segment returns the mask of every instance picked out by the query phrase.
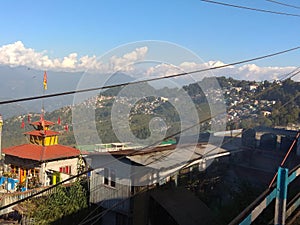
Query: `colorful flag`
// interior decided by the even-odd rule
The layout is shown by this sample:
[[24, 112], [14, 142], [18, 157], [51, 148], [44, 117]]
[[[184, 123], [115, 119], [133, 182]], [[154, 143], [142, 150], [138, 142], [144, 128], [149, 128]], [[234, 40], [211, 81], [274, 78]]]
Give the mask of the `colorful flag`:
[[44, 73], [43, 84], [44, 90], [47, 90], [47, 74], [45, 70]]
[[25, 126], [25, 123], [23, 118], [21, 125], [22, 130]]
[[68, 131], [69, 128], [67, 122], [64, 127], [65, 131]]
[[60, 125], [61, 125], [61, 121], [60, 117], [58, 117], [57, 124]]

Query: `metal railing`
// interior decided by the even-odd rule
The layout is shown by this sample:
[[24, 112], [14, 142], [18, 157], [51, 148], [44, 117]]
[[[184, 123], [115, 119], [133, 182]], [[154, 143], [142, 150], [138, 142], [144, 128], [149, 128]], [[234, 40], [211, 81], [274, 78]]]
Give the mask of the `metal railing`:
[[271, 187], [266, 190], [253, 202], [243, 211], [235, 218], [228, 225], [250, 225], [268, 206], [276, 197], [274, 221], [274, 224], [283, 225], [285, 224], [285, 219], [289, 217], [300, 205], [300, 192], [294, 197], [289, 204], [286, 203], [287, 197], [287, 189], [288, 185], [296, 179], [300, 174], [300, 164], [288, 173], [288, 169], [279, 167], [277, 179], [277, 183], [272, 185]]

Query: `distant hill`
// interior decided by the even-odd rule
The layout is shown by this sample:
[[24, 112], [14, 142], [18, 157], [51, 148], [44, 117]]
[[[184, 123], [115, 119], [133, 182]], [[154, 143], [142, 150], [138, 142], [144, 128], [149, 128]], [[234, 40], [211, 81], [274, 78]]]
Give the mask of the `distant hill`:
[[[40, 71], [25, 67], [22, 66], [18, 67], [0, 66], [0, 101], [35, 96], [43, 95], [43, 77], [44, 71]], [[76, 89], [77, 84], [83, 73], [75, 73], [59, 72], [47, 71], [48, 77], [48, 90], [46, 90], [46, 94], [68, 91]], [[0, 105], [0, 113], [5, 118], [15, 115], [20, 115], [21, 113], [36, 112], [40, 112], [42, 103], [41, 100], [22, 102], [4, 105]], [[45, 107], [47, 111], [52, 111], [67, 105], [71, 104], [73, 99], [71, 95], [61, 97], [45, 99]]]
[[[233, 117], [232, 121], [235, 121], [235, 128], [241, 128], [245, 126], [266, 125], [270, 126], [281, 125], [285, 125], [289, 123], [300, 123], [300, 98], [293, 98], [300, 93], [300, 83], [289, 80], [277, 83], [248, 81], [241, 81], [223, 77], [218, 77], [217, 79], [223, 91], [227, 105], [233, 107], [236, 101], [245, 100], [245, 104], [237, 106], [230, 111], [228, 115]], [[168, 129], [167, 134], [175, 133], [180, 130], [180, 119], [174, 108], [168, 101], [155, 97], [149, 97], [136, 102], [132, 107], [130, 118], [130, 125], [133, 133], [139, 138], [147, 138], [149, 135], [149, 122], [152, 118], [157, 117], [165, 118]], [[113, 132], [111, 122], [111, 108], [115, 100], [115, 96], [120, 95], [122, 87], [117, 87], [99, 92], [98, 100], [92, 99], [88, 99], [78, 104], [76, 107], [95, 107], [95, 118], [97, 130], [103, 142], [113, 142], [118, 141]], [[31, 129], [27, 122], [27, 113], [32, 113], [31, 120], [39, 120], [39, 115], [33, 110], [19, 116], [15, 116], [10, 118], [6, 118], [3, 128], [3, 147], [25, 143], [27, 141], [22, 133]], [[63, 125], [55, 125], [54, 129], [61, 132], [60, 143], [68, 145], [75, 145], [76, 143], [72, 130], [72, 106], [66, 106], [52, 111], [47, 110], [45, 118], [55, 122], [60, 117]], [[205, 95], [199, 86], [204, 85], [191, 84], [183, 87], [193, 100], [196, 107], [199, 111], [199, 116], [209, 116], [209, 110]], [[157, 96], [165, 97], [170, 96], [175, 98], [178, 92], [177, 88], [170, 89], [166, 87], [162, 89], [155, 89], [146, 82], [133, 89], [137, 94], [141, 92], [150, 93], [155, 92]], [[125, 74], [118, 74], [107, 80], [106, 85], [113, 84], [116, 82], [123, 83], [133, 79]], [[10, 110], [15, 110], [14, 113], [19, 113], [13, 104], [11, 109], [2, 105], [9, 115]], [[91, 130], [88, 129], [82, 130], [82, 135], [89, 137]], [[271, 115], [267, 117], [261, 116], [261, 111], [270, 111]], [[65, 133], [64, 128], [65, 123], [69, 125], [69, 131]], [[206, 86], [210, 86], [209, 77], [204, 81]], [[24, 130], [20, 128], [23, 119], [26, 125]], [[202, 129], [209, 129], [209, 124], [203, 124]], [[50, 100], [46, 99], [44, 105], [48, 105]], [[121, 97], [128, 97], [126, 93], [122, 93]], [[40, 105], [34, 106], [40, 110]], [[265, 90], [272, 86], [270, 91]], [[123, 104], [127, 104], [126, 99]]]

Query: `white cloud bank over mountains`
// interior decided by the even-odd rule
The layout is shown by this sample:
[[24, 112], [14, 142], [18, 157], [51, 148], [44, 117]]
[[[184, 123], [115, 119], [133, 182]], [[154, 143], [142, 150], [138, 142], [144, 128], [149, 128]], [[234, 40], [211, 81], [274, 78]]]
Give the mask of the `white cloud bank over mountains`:
[[[33, 69], [59, 71], [72, 72], [95, 71], [103, 73], [109, 73], [118, 71], [131, 72], [135, 70], [134, 64], [144, 60], [149, 50], [147, 46], [134, 49], [132, 51], [120, 56], [111, 56], [107, 62], [104, 62], [96, 56], [85, 56], [79, 57], [77, 53], [72, 53], [62, 58], [51, 58], [48, 56], [46, 51], [38, 52], [31, 48], [26, 48], [21, 41], [17, 41], [16, 43], [0, 46], [0, 65], [5, 65], [13, 67], [20, 66], [25, 66]], [[237, 79], [256, 80], [269, 80], [278, 79], [282, 76], [292, 71], [296, 67], [260, 67], [254, 64], [246, 64], [239, 66], [230, 66], [225, 68], [211, 71], [215, 76], [229, 76]], [[146, 69], [144, 76], [158, 75], [160, 76], [169, 75], [173, 73], [184, 72], [225, 65], [222, 61], [210, 61], [202, 64], [198, 64], [193, 62], [183, 62], [179, 65], [174, 66], [166, 64], [161, 64]], [[294, 80], [300, 80], [297, 76]]]
[[52, 59], [48, 56], [46, 51], [41, 52], [37, 52], [31, 48], [26, 48], [21, 41], [17, 41], [16, 43], [0, 46], [0, 64], [4, 65], [13, 66], [25, 66], [31, 68], [43, 70], [47, 70], [62, 71], [71, 72], [91, 70], [103, 71], [104, 72], [111, 71], [115, 71], [126, 66], [135, 62], [135, 61], [142, 60], [147, 52], [147, 47], [139, 48], [135, 50], [120, 57], [115, 56], [111, 57], [110, 62], [106, 63], [99, 61], [96, 56], [83, 56], [79, 58], [77, 53], [72, 53], [62, 59], [56, 58]]

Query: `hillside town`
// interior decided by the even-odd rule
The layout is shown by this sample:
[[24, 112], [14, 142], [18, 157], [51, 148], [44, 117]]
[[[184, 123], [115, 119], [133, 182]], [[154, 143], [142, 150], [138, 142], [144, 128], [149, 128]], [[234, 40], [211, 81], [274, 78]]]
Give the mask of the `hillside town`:
[[[22, 129], [28, 143], [2, 148], [1, 187], [2, 196], [1, 201], [3, 219], [12, 212], [17, 213], [19, 220], [24, 223], [41, 218], [39, 214], [33, 216], [31, 211], [39, 208], [37, 199], [15, 205], [13, 203], [19, 199], [26, 198], [40, 191], [47, 190], [46, 194], [57, 195], [51, 189], [62, 183], [66, 196], [70, 195], [66, 188], [77, 187], [79, 197], [77, 204], [78, 210], [88, 210], [87, 205], [94, 207], [100, 213], [117, 205], [114, 210], [101, 217], [102, 224], [118, 224], [118, 220], [124, 221], [120, 224], [131, 224], [134, 219], [136, 224], [147, 224], [147, 220], [158, 224], [153, 213], [171, 213], [173, 209], [163, 203], [170, 200], [161, 195], [163, 190], [171, 195], [174, 190], [178, 196], [173, 200], [181, 202], [177, 197], [189, 198], [192, 203], [204, 210], [206, 214], [193, 214], [190, 219], [181, 220], [175, 215], [184, 212], [184, 202], [177, 206], [176, 214], [170, 214], [177, 224], [191, 224], [195, 221], [207, 220], [207, 224], [222, 224], [220, 215], [215, 217], [210, 208], [218, 207], [222, 211], [232, 202], [218, 192], [225, 187], [230, 188], [230, 183], [239, 179], [252, 184], [246, 189], [254, 191], [266, 186], [265, 176], [270, 177], [282, 157], [293, 142], [293, 138], [297, 135], [297, 120], [292, 129], [273, 126], [256, 126], [254, 121], [251, 128], [243, 127], [243, 120], [263, 118], [271, 120], [274, 107], [280, 100], [280, 95], [274, 101], [260, 94], [267, 89], [270, 83], [262, 82], [243, 81], [243, 85], [233, 86], [232, 82], [239, 82], [230, 78], [221, 78], [222, 89], [213, 89], [193, 91], [193, 84], [184, 88], [190, 94], [193, 101], [203, 111], [209, 104], [218, 105], [226, 102], [227, 113], [225, 119], [219, 115], [213, 118], [214, 124], [224, 124], [225, 131], [208, 131], [210, 123], [202, 127], [201, 133], [194, 137], [173, 136], [153, 147], [134, 145], [129, 142], [120, 142], [116, 139], [106, 143], [96, 143], [88, 145], [75, 145], [74, 139], [65, 137], [74, 136], [71, 118], [72, 111], [85, 109], [96, 110], [96, 121], [103, 126], [107, 120], [114, 104], [119, 104], [123, 107], [130, 107], [129, 120], [140, 124], [136, 135], [149, 135], [141, 125], [148, 119], [163, 115], [167, 122], [166, 132], [175, 129], [179, 118], [174, 111], [171, 103], [179, 100], [175, 98], [149, 96], [141, 99], [125, 96], [111, 96], [104, 92], [77, 105], [68, 106], [50, 113], [34, 113], [16, 117], [11, 120], [2, 121], [5, 133], [17, 123], [19, 133]], [[297, 165], [300, 153], [299, 140], [293, 149], [292, 157], [287, 162], [291, 168]], [[137, 197], [141, 190], [150, 190], [149, 194]], [[150, 210], [153, 204], [164, 208], [156, 211]], [[285, 83], [277, 82], [272, 84], [284, 89]], [[138, 207], [149, 213], [140, 217]], [[65, 140], [65, 145], [59, 144], [59, 139]], [[81, 127], [86, 136], [90, 132]], [[43, 195], [43, 201], [51, 201], [47, 197]], [[236, 201], [236, 196], [241, 190], [231, 196]], [[237, 182], [234, 186], [238, 187], [244, 183]], [[234, 215], [228, 214], [227, 222]], [[165, 159], [165, 155], [171, 155], [171, 159]], [[169, 89], [171, 93], [179, 90]], [[248, 201], [254, 201], [254, 195]], [[46, 204], [58, 204], [53, 201]], [[75, 183], [80, 177], [80, 184]], [[214, 194], [217, 198], [221, 203], [217, 203]], [[157, 158], [161, 162], [157, 166]], [[210, 196], [207, 200], [203, 195]], [[109, 127], [104, 127], [106, 133]], [[211, 97], [214, 101], [208, 102]], [[89, 220], [83, 222], [89, 224]], [[253, 156], [257, 159], [252, 161]]]
[[0, 31], [0, 225], [265, 225], [300, 225], [300, 26], [300, 0], [240, 1], [236, 0], [162, 1], [101, 1], [97, 0], [77, 1], [10, 1], [1, 1]]

